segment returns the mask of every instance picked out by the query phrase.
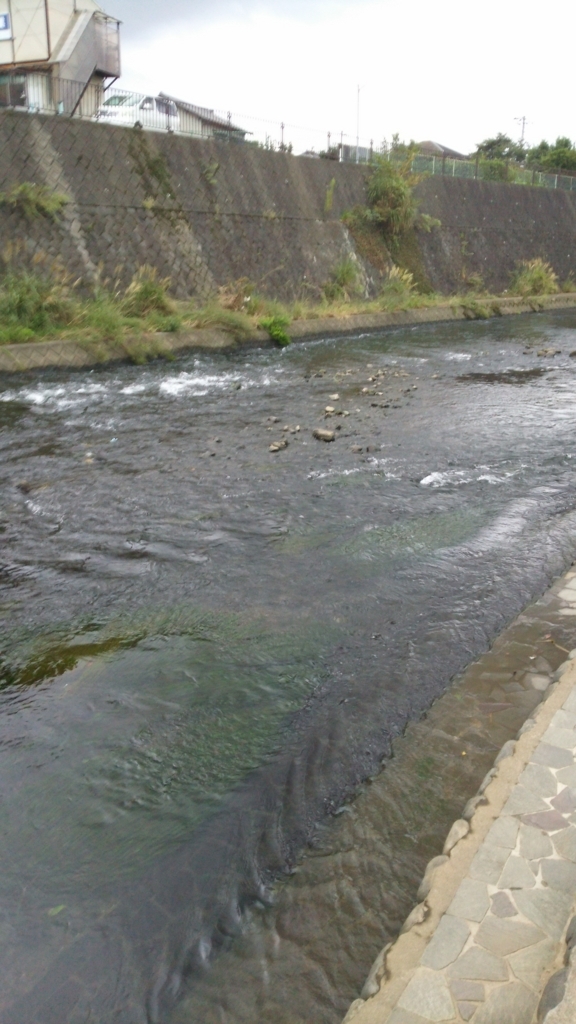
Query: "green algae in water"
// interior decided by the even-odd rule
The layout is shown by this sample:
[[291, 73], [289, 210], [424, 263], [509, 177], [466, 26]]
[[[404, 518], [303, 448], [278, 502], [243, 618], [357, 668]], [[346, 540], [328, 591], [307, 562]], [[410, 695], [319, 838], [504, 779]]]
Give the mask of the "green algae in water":
[[[70, 871], [75, 881], [99, 882], [137, 875], [155, 856], [181, 841], [222, 804], [229, 792], [276, 751], [291, 717], [323, 680], [322, 654], [339, 636], [337, 628], [306, 626], [300, 632], [273, 630], [265, 619], [204, 615], [178, 609], [163, 614], [143, 613], [120, 630], [120, 620], [62, 638], [21, 638], [18, 655], [5, 678], [15, 684], [3, 694], [5, 700], [24, 695], [27, 703], [18, 716], [6, 716], [2, 740], [10, 740], [10, 721], [26, 732], [26, 743], [3, 747], [2, 760], [7, 796], [0, 804], [0, 855], [7, 868], [5, 885], [12, 873], [44, 880], [48, 888], [68, 886]], [[33, 656], [27, 664], [22, 660], [25, 649]]]
[[444, 548], [457, 545], [472, 537], [477, 529], [484, 524], [482, 510], [461, 509], [452, 511], [430, 514], [419, 517], [410, 517], [385, 525], [371, 524], [343, 546], [343, 552], [350, 557], [367, 561], [393, 556], [405, 558], [414, 554], [430, 554]]
[[336, 559], [347, 559], [351, 562], [368, 562], [376, 560], [380, 569], [383, 559], [406, 559], [415, 554], [430, 554], [443, 548], [459, 544], [471, 537], [484, 524], [485, 516], [481, 508], [430, 513], [424, 516], [411, 516], [386, 524], [368, 524], [360, 531], [357, 524], [350, 524], [347, 538], [342, 524], [294, 533], [275, 541], [275, 549], [285, 555], [300, 556], [314, 551], [327, 550]]

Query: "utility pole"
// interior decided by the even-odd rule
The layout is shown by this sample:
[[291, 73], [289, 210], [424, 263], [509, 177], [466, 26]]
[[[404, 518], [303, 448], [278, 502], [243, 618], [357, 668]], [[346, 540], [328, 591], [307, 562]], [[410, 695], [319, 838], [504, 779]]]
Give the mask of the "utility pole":
[[360, 95], [361, 87], [358, 83], [357, 92], [357, 117], [356, 150], [356, 163], [359, 164], [359, 145], [360, 123]]
[[515, 117], [515, 121], [521, 125], [522, 130], [521, 132], [520, 145], [523, 145], [525, 140], [525, 128], [527, 123], [527, 119], [525, 115], [524, 116], [516, 118]]

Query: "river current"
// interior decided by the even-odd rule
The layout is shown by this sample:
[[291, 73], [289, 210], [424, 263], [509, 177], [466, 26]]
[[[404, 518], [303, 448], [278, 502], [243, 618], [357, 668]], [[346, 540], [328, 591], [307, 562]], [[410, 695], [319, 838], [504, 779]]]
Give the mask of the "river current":
[[[190, 355], [176, 362], [6, 378], [0, 384], [0, 620], [0, 903], [1, 1024], [190, 1022], [241, 1024], [254, 987], [267, 989], [258, 1022], [337, 1024], [356, 991], [310, 983], [306, 1009], [285, 1006], [273, 986], [298, 989], [306, 964], [305, 943], [275, 935], [276, 976], [261, 953], [279, 880], [287, 887], [300, 858], [347, 808], [361, 782], [377, 775], [409, 720], [417, 720], [512, 619], [576, 556], [576, 359], [576, 313], [568, 312], [466, 324], [443, 324], [236, 354]], [[249, 926], [255, 932], [234, 997], [223, 1000], [217, 971]], [[334, 930], [341, 935], [355, 897], [353, 877], [345, 896], [333, 900]], [[335, 430], [334, 443], [315, 439], [315, 428]], [[341, 954], [340, 938], [330, 953], [334, 962]]]

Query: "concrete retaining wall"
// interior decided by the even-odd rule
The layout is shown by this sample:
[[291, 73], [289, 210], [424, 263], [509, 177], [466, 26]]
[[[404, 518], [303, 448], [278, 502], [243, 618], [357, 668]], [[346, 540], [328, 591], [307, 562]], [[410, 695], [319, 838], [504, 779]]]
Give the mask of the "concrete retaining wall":
[[[268, 152], [260, 149], [54, 117], [7, 112], [0, 114], [0, 192], [27, 181], [43, 184], [67, 195], [71, 201], [58, 220], [27, 220], [21, 212], [0, 208], [1, 248], [11, 250], [13, 259], [59, 259], [75, 278], [126, 285], [138, 267], [147, 262], [171, 279], [176, 295], [205, 298], [227, 282], [247, 276], [261, 292], [282, 298], [318, 297], [335, 264], [348, 255], [358, 258], [367, 294], [377, 290], [387, 258], [384, 248], [375, 264], [357, 254], [354, 241], [340, 219], [345, 211], [365, 202], [366, 167]], [[415, 233], [404, 255], [407, 264], [418, 265], [436, 291], [456, 293], [471, 274], [481, 274], [490, 290], [505, 289], [517, 260], [541, 256], [550, 260], [563, 280], [576, 265], [576, 196], [556, 190], [433, 177], [418, 186], [421, 210], [441, 219], [442, 227]]]

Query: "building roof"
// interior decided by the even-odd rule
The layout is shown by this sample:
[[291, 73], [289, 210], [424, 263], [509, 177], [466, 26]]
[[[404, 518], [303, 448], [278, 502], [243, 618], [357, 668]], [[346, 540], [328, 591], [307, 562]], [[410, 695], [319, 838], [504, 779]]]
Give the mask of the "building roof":
[[178, 99], [163, 92], [159, 92], [159, 97], [174, 102], [176, 106], [185, 111], [192, 114], [204, 123], [216, 128], [243, 134], [252, 134], [244, 129], [215, 114], [214, 110], [208, 108], [204, 108]]
[[466, 156], [448, 147], [442, 145], [433, 141], [427, 140], [417, 144], [419, 152], [428, 155], [442, 157], [446, 157], [454, 159], [466, 159]]

